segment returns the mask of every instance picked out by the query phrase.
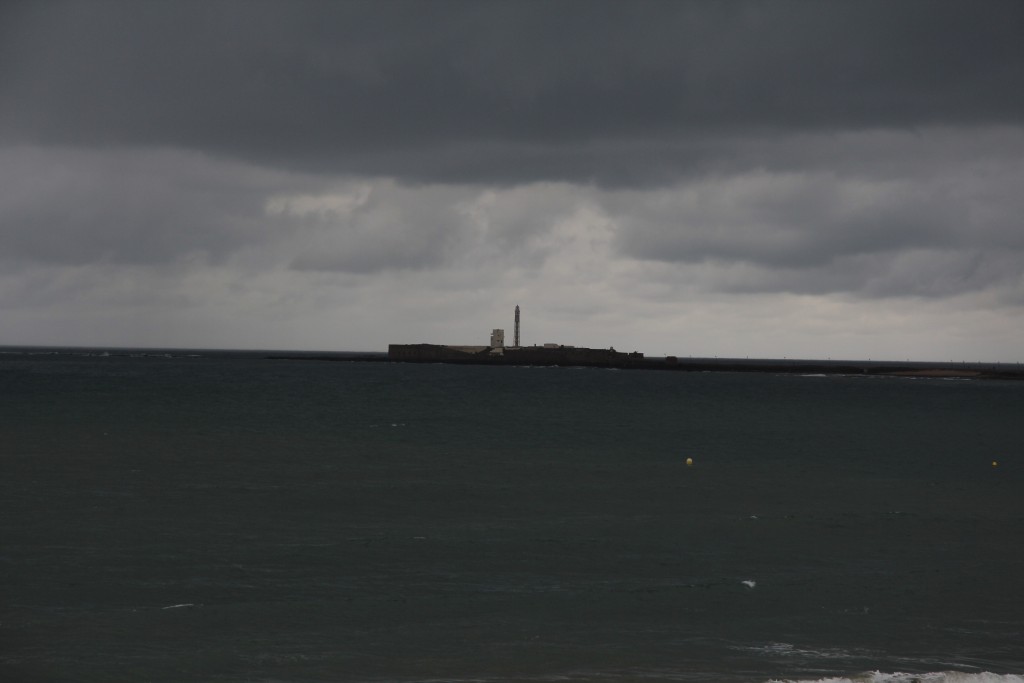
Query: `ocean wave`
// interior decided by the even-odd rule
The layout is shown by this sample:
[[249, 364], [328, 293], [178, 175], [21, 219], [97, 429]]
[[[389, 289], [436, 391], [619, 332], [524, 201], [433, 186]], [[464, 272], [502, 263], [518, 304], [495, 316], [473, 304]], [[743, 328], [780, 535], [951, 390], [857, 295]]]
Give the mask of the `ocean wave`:
[[1024, 683], [1024, 675], [1016, 674], [998, 674], [986, 672], [970, 673], [952, 671], [921, 673], [905, 673], [899, 672], [887, 673], [876, 671], [848, 677], [831, 677], [816, 679], [773, 679], [767, 683]]
[[[835, 648], [813, 649], [797, 647], [789, 643], [769, 643], [764, 645], [752, 646], [736, 646], [732, 649], [770, 655], [780, 655], [786, 657], [808, 657], [818, 659], [844, 659], [856, 656], [855, 654], [843, 649]], [[784, 683], [797, 683], [794, 681], [785, 681]], [[834, 679], [838, 682], [846, 679]], [[771, 683], [783, 683], [778, 680]], [[872, 679], [865, 679], [873, 683]], [[799, 683], [810, 683], [802, 681]], [[859, 678], [857, 683], [861, 683]]]

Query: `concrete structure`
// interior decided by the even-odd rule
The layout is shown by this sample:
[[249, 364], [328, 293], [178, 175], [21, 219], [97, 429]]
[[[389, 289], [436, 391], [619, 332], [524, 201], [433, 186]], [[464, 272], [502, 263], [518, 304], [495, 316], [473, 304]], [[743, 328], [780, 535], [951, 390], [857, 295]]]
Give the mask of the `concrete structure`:
[[392, 361], [415, 362], [444, 362], [476, 364], [528, 365], [579, 365], [603, 367], [636, 367], [645, 362], [642, 352], [622, 353], [613, 350], [581, 348], [553, 343], [546, 343], [541, 346], [521, 347], [520, 326], [520, 308], [517, 304], [515, 309], [514, 346], [505, 347], [504, 329], [492, 329], [489, 346], [466, 346], [419, 344], [389, 344], [388, 357]]
[[520, 335], [520, 308], [517, 304], [515, 308], [514, 331], [514, 341], [513, 345], [516, 349], [521, 346]]
[[612, 349], [594, 349], [557, 345], [546, 345], [542, 347], [498, 348], [490, 347], [451, 346], [424, 344], [409, 345], [393, 344], [389, 346], [388, 358], [393, 361], [416, 362], [445, 362], [479, 364], [528, 365], [586, 365], [604, 367], [634, 367], [644, 362], [644, 355], [638, 352], [628, 353], [617, 352]]
[[390, 344], [387, 357], [391, 360], [414, 362], [440, 362], [447, 361], [454, 362], [471, 360], [480, 356], [485, 355], [490, 351], [490, 347], [484, 346], [463, 346], [420, 344]]

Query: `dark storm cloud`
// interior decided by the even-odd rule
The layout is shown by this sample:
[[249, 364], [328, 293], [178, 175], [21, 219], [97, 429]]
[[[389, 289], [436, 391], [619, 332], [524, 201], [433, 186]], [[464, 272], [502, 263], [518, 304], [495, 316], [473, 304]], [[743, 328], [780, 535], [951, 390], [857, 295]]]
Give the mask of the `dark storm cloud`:
[[125, 2], [7, 3], [0, 16], [0, 143], [165, 146], [194, 149], [259, 163], [341, 173], [389, 175], [415, 181], [513, 182], [548, 178], [634, 184], [664, 180], [713, 158], [714, 141], [750, 134], [1019, 122], [1024, 114], [1024, 4], [1015, 1], [965, 2], [345, 2], [231, 2], [179, 3]]

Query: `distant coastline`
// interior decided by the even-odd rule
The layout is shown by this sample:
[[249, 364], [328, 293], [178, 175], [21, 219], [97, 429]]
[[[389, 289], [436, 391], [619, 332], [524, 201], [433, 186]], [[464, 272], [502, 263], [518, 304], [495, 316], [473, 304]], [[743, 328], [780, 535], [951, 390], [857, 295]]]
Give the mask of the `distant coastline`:
[[401, 345], [415, 347], [434, 347], [435, 351], [406, 357], [394, 357], [387, 352], [295, 351], [159, 348], [0, 346], [0, 358], [12, 361], [48, 356], [57, 359], [62, 357], [125, 358], [139, 359], [226, 358], [296, 361], [396, 363], [439, 363], [461, 365], [585, 367], [627, 370], [649, 370], [687, 372], [747, 372], [808, 375], [852, 375], [963, 380], [978, 379], [1024, 380], [1024, 363], [911, 361], [721, 358], [689, 357], [648, 357], [602, 349], [523, 347], [521, 353], [506, 348], [501, 355], [481, 352], [454, 354], [436, 353], [436, 349], [474, 347], [443, 347], [435, 345]]
[[612, 350], [569, 347], [550, 348], [538, 347], [506, 348], [499, 354], [489, 347], [450, 347], [439, 345], [417, 344], [413, 345], [390, 345], [388, 353], [340, 354], [281, 354], [270, 357], [277, 359], [361, 362], [436, 363], [463, 365], [566, 367], [585, 367], [627, 370], [649, 370], [687, 372], [749, 372], [779, 374], [888, 376], [914, 378], [1024, 380], [1024, 365], [1012, 363], [844, 360], [757, 359], [666, 357], [646, 357], [641, 354], [616, 352]]

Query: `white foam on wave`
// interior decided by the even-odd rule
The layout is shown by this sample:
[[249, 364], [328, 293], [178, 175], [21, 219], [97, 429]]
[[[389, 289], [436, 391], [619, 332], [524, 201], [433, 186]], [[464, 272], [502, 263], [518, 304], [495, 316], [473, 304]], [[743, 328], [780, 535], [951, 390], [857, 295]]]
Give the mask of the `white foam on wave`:
[[905, 673], [899, 672], [887, 673], [876, 671], [848, 677], [829, 677], [817, 679], [773, 679], [767, 683], [1024, 683], [1024, 675], [1016, 674], [997, 674], [988, 672], [974, 673], [957, 672], [953, 671], [921, 673]]
[[810, 657], [820, 659], [828, 659], [849, 658], [854, 656], [850, 651], [837, 648], [813, 649], [798, 647], [789, 643], [775, 642], [763, 645], [753, 646], [739, 646], [732, 648], [739, 650], [774, 656], [793, 657]]

